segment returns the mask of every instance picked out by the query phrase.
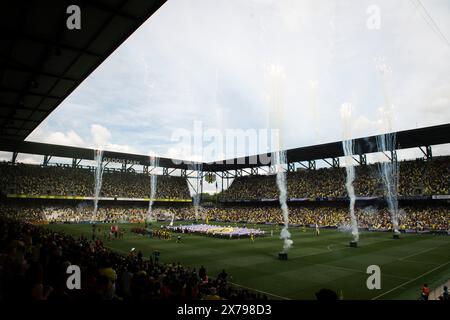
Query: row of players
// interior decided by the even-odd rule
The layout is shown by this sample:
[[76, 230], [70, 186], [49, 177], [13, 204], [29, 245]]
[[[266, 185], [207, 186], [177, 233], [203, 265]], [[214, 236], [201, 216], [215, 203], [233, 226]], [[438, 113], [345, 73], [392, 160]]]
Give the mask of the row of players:
[[[1, 211], [8, 216], [31, 222], [72, 222], [89, 221], [93, 218], [91, 206], [26, 206], [4, 206], [0, 207]], [[278, 207], [256, 206], [246, 206], [244, 207], [216, 207], [200, 208], [197, 217], [201, 219], [236, 222], [261, 223], [272, 223], [279, 224], [283, 223], [281, 211]], [[421, 230], [449, 230], [450, 213], [447, 206], [428, 206], [420, 205], [402, 207], [399, 213], [399, 224], [401, 229]], [[349, 219], [348, 208], [344, 206], [310, 207], [291, 207], [289, 219], [291, 224], [304, 225], [313, 225], [317, 224], [322, 227], [341, 227], [349, 225]], [[147, 208], [130, 208], [119, 206], [104, 206], [99, 208], [95, 220], [112, 222], [119, 221], [142, 221], [146, 219], [148, 213]], [[359, 228], [391, 229], [391, 219], [389, 211], [385, 208], [365, 207], [357, 207], [356, 212]], [[153, 212], [160, 220], [195, 220], [195, 209], [191, 206], [155, 207]]]

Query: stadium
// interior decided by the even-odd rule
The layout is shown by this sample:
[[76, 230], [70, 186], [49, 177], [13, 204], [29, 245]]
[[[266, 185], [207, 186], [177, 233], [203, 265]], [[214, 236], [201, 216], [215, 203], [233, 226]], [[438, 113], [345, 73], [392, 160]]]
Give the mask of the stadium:
[[[375, 134], [356, 136], [356, 132], [332, 133], [333, 139], [316, 143], [292, 142], [296, 147], [287, 147], [281, 142], [290, 139], [286, 129], [272, 141], [272, 149], [240, 154], [223, 154], [213, 159], [188, 159], [114, 149], [113, 144], [100, 146], [59, 144], [29, 139], [66, 100], [90, 85], [88, 81], [119, 47], [148, 20], [165, 8], [164, 1], [135, 1], [84, 1], [80, 6], [87, 18], [75, 37], [65, 26], [70, 2], [58, 1], [2, 4], [1, 23], [8, 36], [1, 49], [0, 130], [0, 150], [3, 156], [0, 166], [0, 301], [45, 300], [56, 302], [173, 300], [178, 301], [209, 300], [249, 301], [300, 300], [447, 300], [450, 281], [450, 124], [443, 114], [444, 123], [397, 130], [388, 126]], [[279, 73], [276, 69], [272, 83], [270, 127], [283, 127], [276, 114], [280, 107]], [[351, 120], [350, 108], [345, 103], [341, 109], [342, 123]], [[77, 266], [82, 278], [73, 280], [67, 269]], [[412, 150], [415, 156], [406, 158], [399, 155]], [[20, 159], [39, 159], [29, 163]]]

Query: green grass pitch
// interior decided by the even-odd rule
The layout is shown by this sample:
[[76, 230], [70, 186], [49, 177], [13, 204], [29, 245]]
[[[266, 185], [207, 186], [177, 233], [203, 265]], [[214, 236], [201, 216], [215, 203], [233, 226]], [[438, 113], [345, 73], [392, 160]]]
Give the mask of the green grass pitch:
[[[329, 229], [321, 231], [320, 236], [315, 236], [315, 229], [290, 228], [294, 242], [287, 261], [280, 261], [277, 256], [282, 246], [282, 242], [278, 237], [280, 229], [270, 226], [259, 226], [269, 234], [261, 238], [256, 238], [254, 244], [248, 239], [232, 240], [182, 234], [182, 243], [176, 243], [176, 234], [169, 240], [150, 239], [128, 231], [134, 224], [124, 224], [120, 227], [126, 231], [124, 240], [107, 241], [105, 245], [124, 254], [128, 253], [132, 247], [142, 251], [145, 257], [149, 257], [154, 250], [160, 250], [162, 262], [178, 262], [193, 267], [206, 266], [209, 276], [215, 277], [224, 267], [235, 285], [259, 291], [268, 295], [270, 299], [315, 299], [315, 293], [321, 288], [329, 288], [334, 290], [345, 299], [418, 299], [422, 283], [428, 283], [431, 289], [444, 283], [450, 278], [450, 236], [402, 234], [400, 240], [394, 240], [391, 233], [377, 232], [365, 232], [361, 234], [358, 248], [349, 248], [350, 234]], [[46, 226], [56, 231], [77, 236], [83, 234], [90, 239], [92, 226], [86, 224], [55, 224]], [[381, 269], [381, 290], [369, 290], [365, 284], [369, 276], [366, 272], [368, 265], [378, 265]], [[110, 225], [100, 225], [102, 229], [109, 230]], [[270, 229], [274, 229], [274, 237], [270, 236]]]

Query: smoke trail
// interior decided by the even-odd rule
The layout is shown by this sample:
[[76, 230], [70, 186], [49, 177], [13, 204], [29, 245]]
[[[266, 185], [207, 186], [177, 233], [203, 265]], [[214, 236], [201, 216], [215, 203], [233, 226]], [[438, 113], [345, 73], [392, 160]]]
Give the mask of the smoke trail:
[[272, 156], [276, 171], [276, 179], [279, 192], [279, 201], [283, 217], [284, 226], [281, 231], [280, 237], [283, 241], [283, 252], [287, 252], [291, 247], [294, 242], [290, 239], [291, 235], [288, 229], [289, 225], [289, 212], [287, 204], [287, 192], [286, 173], [283, 167], [287, 162], [286, 159], [286, 152], [281, 150], [283, 138], [281, 129], [282, 125], [283, 109], [282, 81], [284, 80], [284, 73], [281, 67], [273, 65], [269, 67], [268, 72], [271, 84], [269, 99], [270, 106], [269, 111], [269, 118], [271, 127], [279, 130], [279, 134], [275, 138], [273, 142], [274, 146], [273, 147], [276, 151], [272, 153]]
[[175, 213], [173, 211], [172, 214], [171, 221], [169, 225], [172, 226], [173, 226], [175, 217]]
[[346, 181], [345, 185], [350, 200], [349, 209], [353, 239], [355, 242], [359, 241], [359, 237], [358, 224], [354, 209], [355, 207], [355, 200], [356, 200], [354, 187], [353, 183], [355, 179], [355, 169], [352, 163], [351, 157], [354, 153], [354, 139], [347, 139], [350, 137], [351, 121], [352, 108], [351, 104], [346, 103], [341, 106], [341, 117], [343, 121], [344, 129], [343, 131], [344, 139], [342, 142], [343, 149], [345, 157], [344, 158], [346, 173]]
[[96, 218], [98, 210], [98, 205], [99, 197], [102, 185], [103, 165], [103, 150], [100, 148], [96, 150], [95, 151], [94, 159], [96, 163], [95, 173], [94, 171], [95, 178], [94, 199], [94, 209], [92, 222], [96, 220]]
[[193, 202], [195, 213], [195, 221], [198, 221], [199, 216], [200, 204], [200, 186], [201, 182], [199, 178], [202, 174], [202, 168], [203, 164], [200, 162], [191, 162], [193, 163], [188, 163], [188, 167], [189, 169], [194, 171], [197, 173], [197, 177], [195, 178], [195, 182], [196, 188], [193, 188], [195, 192], [193, 196]]
[[147, 216], [147, 220], [148, 222], [157, 220], [156, 219], [156, 218], [153, 214], [152, 208], [154, 203], [155, 198], [157, 189], [157, 179], [158, 177], [155, 171], [155, 170], [159, 165], [159, 158], [155, 156], [150, 156], [150, 167], [153, 168], [152, 172], [150, 175], [150, 193], [149, 206]]
[[[197, 178], [196, 181], [196, 187], [197, 191], [195, 196], [194, 199], [195, 219], [195, 221], [198, 221], [198, 218], [200, 206], [200, 179]], [[195, 163], [195, 165], [194, 166], [197, 173], [197, 174], [201, 175], [202, 173], [202, 163]]]
[[398, 202], [397, 198], [398, 194], [399, 168], [396, 156], [394, 159], [394, 152], [396, 149], [396, 133], [392, 133], [393, 121], [393, 115], [394, 107], [391, 101], [389, 92], [387, 86], [387, 77], [392, 71], [390, 67], [385, 63], [385, 58], [379, 58], [375, 60], [377, 69], [381, 76], [383, 95], [384, 93], [385, 107], [380, 109], [382, 118], [383, 130], [390, 132], [383, 135], [379, 135], [376, 139], [378, 151], [385, 153], [386, 152], [391, 152], [391, 159], [387, 162], [379, 162], [378, 167], [379, 173], [383, 181], [386, 199], [391, 217], [394, 232], [398, 233]]
[[[384, 162], [379, 162], [378, 165], [379, 173], [383, 181], [385, 192], [386, 199], [391, 217], [391, 220], [394, 232], [398, 233], [398, 216], [399, 212], [398, 203], [398, 193], [399, 171], [399, 167], [398, 163], [396, 159], [392, 157], [390, 161]], [[377, 136], [376, 138], [378, 150], [384, 152], [390, 152], [395, 150], [396, 142], [396, 133], [388, 133], [386, 134]]]
[[355, 192], [353, 183], [355, 179], [355, 169], [353, 165], [351, 165], [351, 156], [354, 152], [354, 140], [345, 140], [342, 142], [345, 156], [346, 182], [345, 184], [348, 195], [350, 199], [349, 209], [350, 213], [351, 223], [352, 229], [352, 233], [354, 241], [359, 241], [359, 237], [358, 224], [355, 213]]
[[289, 250], [293, 243], [294, 242], [290, 239], [291, 235], [288, 229], [289, 225], [289, 212], [287, 204], [286, 172], [283, 167], [284, 164], [286, 164], [286, 151], [281, 151], [281, 150], [274, 153], [275, 160], [276, 176], [276, 181], [279, 192], [279, 201], [283, 216], [284, 225], [280, 233], [280, 237], [283, 241], [283, 251], [286, 252]]

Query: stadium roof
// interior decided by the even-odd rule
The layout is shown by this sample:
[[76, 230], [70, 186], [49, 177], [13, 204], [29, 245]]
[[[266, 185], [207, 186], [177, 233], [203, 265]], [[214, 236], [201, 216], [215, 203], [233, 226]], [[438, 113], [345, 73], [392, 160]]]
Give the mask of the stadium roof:
[[[22, 141], [88, 76], [145, 21], [164, 4], [166, 0], [94, 0], [90, 1], [76, 0], [16, 0], [12, 1], [0, 1], [0, 26], [1, 30], [0, 59], [1, 63], [0, 74], [0, 137], [13, 140]], [[66, 22], [70, 15], [66, 11], [69, 5], [79, 5], [81, 13], [81, 30], [68, 30]]]
[[[450, 124], [441, 125], [402, 131], [396, 132], [396, 149], [404, 149], [436, 145], [450, 143]], [[286, 150], [287, 163], [290, 163], [330, 158], [336, 158], [344, 156], [342, 145], [342, 141], [329, 143]], [[218, 162], [211, 163], [204, 165], [204, 170], [209, 171], [219, 171], [232, 170], [264, 166], [260, 159], [268, 156], [264, 154], [261, 155], [231, 159], [223, 161], [222, 163]], [[378, 152], [376, 140], [376, 136], [360, 138], [355, 139], [355, 155]]]
[[[81, 160], [95, 160], [95, 149], [58, 145], [35, 142], [23, 141], [19, 141], [0, 139], [0, 150], [4, 151], [49, 156], [56, 157], [69, 158]], [[149, 157], [150, 156], [109, 151], [103, 151], [103, 159], [107, 162], [125, 163], [125, 161], [129, 164], [151, 165]], [[166, 158], [159, 158], [158, 166], [166, 168], [187, 169], [193, 169], [193, 162]]]
[[[5, 139], [0, 139], [0, 150], [4, 151], [31, 154], [88, 160], [94, 160], [95, 149], [65, 146], [24, 141], [17, 141]], [[436, 145], [450, 143], [450, 124], [441, 125], [396, 132], [396, 149], [403, 149]], [[289, 163], [322, 159], [342, 157], [344, 155], [342, 147], [342, 141], [297, 148], [287, 150], [287, 159]], [[203, 170], [213, 172], [242, 169], [248, 168], [265, 166], [267, 164], [261, 163], [261, 156], [254, 156], [231, 159], [226, 161], [222, 161], [202, 164]], [[105, 151], [103, 156], [115, 162], [120, 162], [137, 163], [143, 165], [150, 165], [149, 156], [142, 155]], [[355, 139], [355, 155], [377, 152], [376, 136]], [[177, 160], [166, 158], [160, 158], [158, 167], [194, 170], [194, 162]]]

